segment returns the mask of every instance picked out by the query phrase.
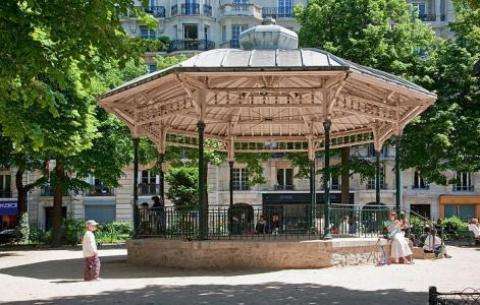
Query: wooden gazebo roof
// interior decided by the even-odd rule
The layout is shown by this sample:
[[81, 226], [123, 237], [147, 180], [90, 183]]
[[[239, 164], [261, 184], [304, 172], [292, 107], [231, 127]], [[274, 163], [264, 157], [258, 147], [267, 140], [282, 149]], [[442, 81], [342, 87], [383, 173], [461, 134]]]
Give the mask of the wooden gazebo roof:
[[178, 145], [195, 145], [197, 122], [201, 120], [206, 124], [204, 136], [224, 141], [226, 150], [234, 146], [236, 151], [307, 151], [308, 143], [314, 144], [314, 150], [323, 149], [324, 132], [322, 123], [327, 119], [331, 120], [331, 144], [333, 148], [374, 142], [377, 149], [394, 133], [402, 130], [404, 126], [433, 103], [437, 96], [419, 86], [394, 75], [356, 64], [318, 49], [300, 49], [286, 50], [272, 49], [252, 50], [230, 49], [216, 49], [201, 53], [175, 66], [140, 77], [109, 92], [101, 100], [101, 105], [127, 123], [134, 133], [147, 136], [159, 145], [162, 150], [169, 141]]

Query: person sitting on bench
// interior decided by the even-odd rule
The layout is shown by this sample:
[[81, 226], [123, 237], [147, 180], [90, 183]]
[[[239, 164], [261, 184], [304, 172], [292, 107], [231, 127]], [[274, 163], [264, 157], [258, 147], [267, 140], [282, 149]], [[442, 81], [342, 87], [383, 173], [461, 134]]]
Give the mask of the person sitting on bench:
[[472, 218], [469, 223], [468, 227], [469, 231], [470, 231], [473, 233], [474, 237], [477, 241], [480, 240], [480, 227], [479, 222], [477, 218]]
[[446, 252], [445, 246], [443, 244], [441, 238], [437, 235], [432, 233], [436, 232], [428, 226], [424, 230], [426, 237], [424, 243], [423, 250], [424, 248], [424, 253], [434, 253], [436, 257], [440, 257], [451, 258]]

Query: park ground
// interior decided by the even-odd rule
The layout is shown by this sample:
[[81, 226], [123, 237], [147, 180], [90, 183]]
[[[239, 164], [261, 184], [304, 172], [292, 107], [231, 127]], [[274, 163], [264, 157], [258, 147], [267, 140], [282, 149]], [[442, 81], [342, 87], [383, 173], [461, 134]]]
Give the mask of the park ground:
[[133, 305], [140, 304], [190, 305], [195, 304], [271, 304], [275, 305], [294, 304], [380, 304], [384, 305], [427, 304], [428, 287], [434, 285], [441, 291], [462, 290], [467, 287], [480, 288], [480, 249], [472, 248], [448, 247], [453, 259], [431, 260], [417, 260], [414, 265], [394, 265], [379, 267], [368, 265], [310, 270], [257, 271], [230, 271], [226, 270], [210, 271], [192, 271], [133, 266], [126, 263], [126, 250], [122, 248], [101, 250], [102, 266], [101, 282], [83, 282], [81, 278], [83, 263], [80, 248], [54, 250], [18, 251], [0, 251], [0, 304], [66, 304], [70, 305], [123, 304]]

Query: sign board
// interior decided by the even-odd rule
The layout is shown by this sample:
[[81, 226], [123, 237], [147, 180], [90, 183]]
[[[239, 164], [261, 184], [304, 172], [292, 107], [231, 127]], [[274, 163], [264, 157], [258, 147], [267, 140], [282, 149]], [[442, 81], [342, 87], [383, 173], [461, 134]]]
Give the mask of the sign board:
[[0, 201], [0, 215], [17, 215], [18, 205], [18, 201], [14, 200], [9, 200], [11, 201]]

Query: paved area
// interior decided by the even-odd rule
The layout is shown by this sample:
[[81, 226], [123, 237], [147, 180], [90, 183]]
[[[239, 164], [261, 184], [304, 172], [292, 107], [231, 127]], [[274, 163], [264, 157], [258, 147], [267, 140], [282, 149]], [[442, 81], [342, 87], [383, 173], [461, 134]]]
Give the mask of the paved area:
[[126, 264], [126, 249], [102, 250], [102, 280], [97, 282], [81, 282], [83, 262], [80, 249], [0, 252], [0, 304], [86, 304], [173, 304], [177, 305], [208, 304], [271, 304], [275, 305], [294, 304], [380, 304], [385, 305], [426, 304], [428, 286], [435, 285], [442, 291], [455, 290], [462, 290], [467, 287], [480, 288], [480, 249], [449, 247], [449, 251], [454, 258], [432, 261], [417, 260], [414, 265], [396, 265], [377, 267], [371, 265], [311, 270], [259, 271], [187, 271], [156, 268], [140, 268]]

